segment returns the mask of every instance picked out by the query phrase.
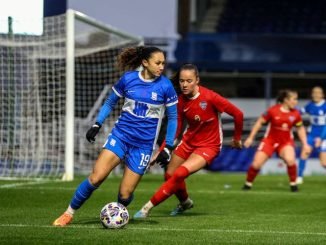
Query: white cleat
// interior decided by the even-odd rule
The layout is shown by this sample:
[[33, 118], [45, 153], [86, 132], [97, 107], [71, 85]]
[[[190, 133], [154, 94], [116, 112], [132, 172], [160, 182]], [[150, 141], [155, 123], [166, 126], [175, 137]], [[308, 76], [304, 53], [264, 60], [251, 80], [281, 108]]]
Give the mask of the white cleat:
[[296, 184], [300, 185], [304, 183], [303, 178], [304, 177], [297, 177], [296, 182]]

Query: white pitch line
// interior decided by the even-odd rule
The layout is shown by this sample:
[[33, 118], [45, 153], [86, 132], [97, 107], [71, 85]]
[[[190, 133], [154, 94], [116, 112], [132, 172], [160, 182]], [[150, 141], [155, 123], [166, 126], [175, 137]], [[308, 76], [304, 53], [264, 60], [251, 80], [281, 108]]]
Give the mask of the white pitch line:
[[[166, 228], [146, 227], [127, 227], [123, 230], [150, 231], [150, 232], [157, 231], [166, 231], [179, 232], [177, 231], [184, 232], [207, 232], [230, 233], [251, 233], [268, 234], [291, 235], [303, 235], [322, 236], [326, 236], [326, 233], [316, 232], [307, 232], [285, 231], [278, 231], [266, 230], [268, 231], [260, 230], [250, 230], [228, 229], [202, 229], [180, 228]], [[99, 229], [103, 228], [99, 225], [97, 226], [85, 225], [71, 225], [63, 228], [61, 227], [55, 227], [51, 225], [38, 225], [18, 224], [0, 224], [0, 227], [17, 228], [35, 228], [70, 229]]]
[[30, 188], [26, 186], [34, 185], [38, 185], [46, 183], [53, 182], [53, 181], [48, 180], [50, 181], [39, 181], [35, 182], [37, 181], [29, 182], [21, 182], [17, 183], [9, 184], [0, 185], [0, 189], [6, 189], [13, 188], [17, 188], [17, 187], [21, 189]]
[[[254, 191], [247, 192], [240, 190], [233, 190], [227, 189], [229, 190], [190, 190], [190, 193], [205, 194], [230, 194], [253, 195], [281, 195], [288, 196], [301, 197], [300, 192], [295, 194], [290, 192], [284, 191], [286, 192], [280, 192], [274, 191], [276, 192], [264, 191], [258, 191], [252, 190]], [[2, 189], [13, 188], [17, 190], [48, 190], [69, 191], [75, 191], [77, 187], [50, 187], [34, 186], [30, 186], [33, 185], [42, 184], [48, 182], [32, 182], [28, 183], [23, 183], [4, 185], [0, 185], [0, 189]], [[135, 192], [150, 192], [150, 193], [155, 191], [155, 187], [154, 189], [144, 189], [140, 188], [135, 190], [137, 191]], [[326, 196], [326, 192], [325, 194], [321, 193], [313, 193], [303, 192], [301, 193], [308, 194], [314, 196], [322, 196], [322, 197]], [[107, 190], [103, 188], [103, 189], [99, 188], [101, 189], [96, 190], [96, 192], [103, 191], [107, 192]], [[53, 181], [49, 181], [50, 184]]]

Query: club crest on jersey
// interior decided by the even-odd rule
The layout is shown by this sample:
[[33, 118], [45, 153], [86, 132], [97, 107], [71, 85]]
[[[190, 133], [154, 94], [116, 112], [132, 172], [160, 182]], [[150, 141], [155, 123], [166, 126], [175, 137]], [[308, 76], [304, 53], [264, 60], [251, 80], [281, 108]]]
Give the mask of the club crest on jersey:
[[205, 110], [206, 110], [207, 106], [207, 102], [205, 101], [201, 101], [199, 104], [202, 109]]
[[152, 100], [157, 101], [157, 93], [156, 92], [152, 92], [151, 97]]
[[293, 116], [289, 116], [289, 119], [292, 123], [295, 119], [295, 117]]

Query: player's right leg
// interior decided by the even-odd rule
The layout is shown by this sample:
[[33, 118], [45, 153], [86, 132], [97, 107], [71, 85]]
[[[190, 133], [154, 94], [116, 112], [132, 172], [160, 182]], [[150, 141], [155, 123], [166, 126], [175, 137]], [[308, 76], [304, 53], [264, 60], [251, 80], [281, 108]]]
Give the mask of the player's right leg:
[[105, 144], [104, 147], [94, 165], [93, 170], [89, 177], [82, 182], [77, 188], [73, 197], [66, 211], [52, 223], [55, 226], [65, 226], [71, 223], [74, 214], [76, 210], [80, 208], [83, 204], [91, 195], [94, 190], [96, 190], [107, 177], [112, 170], [120, 163], [120, 160], [123, 156], [123, 152], [121, 149], [121, 145], [117, 143], [118, 144]]
[[242, 190], [250, 190], [252, 187], [253, 183], [261, 168], [268, 159], [273, 153], [274, 151], [273, 142], [271, 142], [268, 138], [264, 138], [258, 147], [254, 157], [254, 159], [249, 168], [247, 172], [246, 181], [243, 187], [242, 186]]

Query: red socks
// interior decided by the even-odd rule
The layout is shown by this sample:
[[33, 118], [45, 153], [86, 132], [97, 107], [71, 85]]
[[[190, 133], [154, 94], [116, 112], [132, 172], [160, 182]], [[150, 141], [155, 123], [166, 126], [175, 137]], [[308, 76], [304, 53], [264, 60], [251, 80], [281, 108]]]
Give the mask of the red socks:
[[291, 166], [287, 166], [287, 169], [289, 178], [290, 184], [296, 183], [297, 173], [297, 166], [298, 165], [294, 164]]
[[156, 206], [178, 191], [180, 187], [185, 189], [185, 185], [184, 181], [190, 174], [188, 170], [188, 169], [183, 166], [181, 166], [177, 168], [177, 169], [170, 178], [168, 176], [170, 175], [166, 174], [165, 177], [167, 180], [162, 184], [158, 191], [155, 193], [151, 199], [152, 205]]
[[[180, 183], [178, 187], [176, 192], [175, 193], [176, 196], [180, 202], [181, 203], [188, 199], [188, 195], [186, 187], [186, 185], [185, 181], [184, 181]], [[170, 179], [171, 177], [171, 175], [166, 172], [164, 176], [166, 181]]]
[[256, 169], [251, 165], [248, 170], [247, 173], [247, 177], [246, 181], [250, 183], [252, 183], [255, 179], [259, 172], [259, 168], [258, 170]]

